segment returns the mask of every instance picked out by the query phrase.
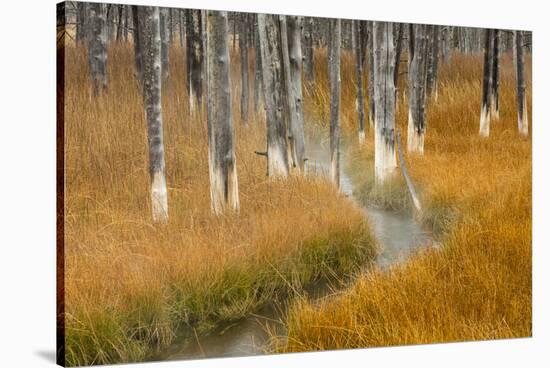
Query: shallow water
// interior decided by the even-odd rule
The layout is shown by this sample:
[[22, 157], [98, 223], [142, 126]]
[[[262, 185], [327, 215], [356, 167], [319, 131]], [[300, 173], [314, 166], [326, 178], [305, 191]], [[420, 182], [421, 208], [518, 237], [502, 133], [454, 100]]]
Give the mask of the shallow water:
[[[274, 330], [279, 334], [284, 333], [284, 326], [282, 320], [286, 306], [283, 304], [275, 303], [266, 307], [254, 314], [234, 323], [222, 327], [205, 336], [186, 337], [173, 345], [158, 358], [162, 360], [172, 360], [256, 355], [263, 354], [266, 350], [265, 346], [269, 338], [267, 328]], [[417, 249], [430, 243], [432, 239], [430, 234], [422, 230], [420, 226], [414, 221], [412, 214], [367, 207], [363, 207], [365, 214], [368, 218], [375, 238], [381, 248], [376, 260], [376, 265], [385, 270], [392, 265], [402, 262]], [[318, 139], [314, 141], [310, 138], [306, 144], [308, 161], [305, 169], [309, 175], [328, 176], [329, 160], [328, 146]], [[308, 289], [308, 297], [312, 299], [329, 298], [339, 291], [336, 287], [321, 282]], [[341, 168], [340, 189], [345, 194], [354, 202], [353, 185], [342, 164]], [[340, 162], [345, 162], [344, 154]]]

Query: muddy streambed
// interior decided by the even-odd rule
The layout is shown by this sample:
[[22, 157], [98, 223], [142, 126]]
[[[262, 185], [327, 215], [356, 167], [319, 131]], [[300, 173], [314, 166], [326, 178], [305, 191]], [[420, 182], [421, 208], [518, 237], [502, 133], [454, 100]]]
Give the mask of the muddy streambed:
[[[207, 335], [186, 336], [181, 338], [155, 358], [155, 360], [172, 360], [259, 355], [265, 353], [269, 339], [268, 329], [284, 335], [284, 325], [282, 321], [287, 305], [284, 301], [279, 303], [275, 302], [241, 320], [218, 328]], [[414, 220], [412, 214], [368, 207], [362, 207], [369, 221], [374, 237], [381, 248], [376, 260], [376, 265], [383, 269], [403, 261], [418, 248], [428, 245], [432, 240], [431, 234], [424, 231]], [[320, 139], [309, 137], [306, 147], [308, 159], [306, 169], [309, 175], [321, 175], [328, 176], [329, 164], [329, 153], [328, 144]], [[331, 297], [338, 293], [338, 286], [331, 285], [326, 282], [318, 282], [306, 290], [307, 297], [314, 300]], [[340, 181], [341, 191], [358, 204], [353, 195], [354, 189], [351, 180], [344, 169], [345, 155], [341, 156], [341, 176]]]

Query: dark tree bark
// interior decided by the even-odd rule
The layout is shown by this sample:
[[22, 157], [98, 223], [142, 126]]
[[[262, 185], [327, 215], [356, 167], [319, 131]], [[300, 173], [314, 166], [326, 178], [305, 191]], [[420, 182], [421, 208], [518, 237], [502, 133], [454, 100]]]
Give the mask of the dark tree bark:
[[122, 40], [123, 32], [122, 33], [123, 27], [123, 15], [124, 5], [119, 5], [117, 6], [118, 10], [118, 19], [116, 35], [116, 42], [120, 42]]
[[178, 9], [179, 17], [179, 35], [180, 45], [183, 49], [184, 46], [185, 34], [185, 10], [183, 9]]
[[141, 18], [140, 13], [141, 13], [138, 6], [131, 6], [133, 23], [133, 42], [134, 46], [136, 75], [137, 80], [141, 83], [143, 81], [142, 58], [142, 51], [141, 36], [140, 34], [143, 26], [140, 21]]
[[401, 60], [402, 47], [403, 39], [404, 28], [404, 24], [398, 22], [397, 27], [397, 33], [395, 50], [394, 75], [394, 85], [396, 89], [396, 102], [397, 100], [398, 83]]
[[500, 73], [499, 58], [500, 54], [499, 50], [500, 46], [500, 31], [495, 29], [493, 35], [493, 45], [491, 72], [491, 83], [490, 96], [491, 114], [491, 118], [498, 120], [499, 118], [499, 81]]
[[203, 58], [203, 47], [201, 27], [201, 10], [187, 10], [187, 37], [186, 41], [187, 51], [187, 84], [189, 96], [189, 104], [190, 110], [192, 113], [197, 105], [199, 109], [199, 111], [202, 104]]
[[231, 92], [229, 74], [228, 24], [227, 12], [215, 11], [206, 11], [206, 18], [206, 68], [207, 72], [206, 85], [208, 95], [207, 104], [207, 114], [211, 205], [212, 211], [219, 216], [228, 208], [233, 211], [239, 211], [239, 202], [238, 183], [233, 126], [231, 108]]
[[437, 101], [438, 94], [437, 81], [439, 61], [440, 46], [440, 33], [439, 26], [433, 25], [431, 29], [430, 45], [428, 46], [429, 54], [428, 62], [427, 81], [426, 92], [428, 96], [433, 96]]
[[410, 61], [409, 76], [409, 113], [407, 143], [407, 147], [408, 151], [423, 154], [424, 148], [424, 141], [426, 122], [425, 109], [428, 53], [429, 43], [428, 33], [431, 26], [416, 24], [413, 27], [414, 41], [414, 50], [412, 58]]
[[168, 209], [167, 192], [165, 176], [165, 167], [163, 137], [163, 128], [161, 100], [162, 81], [161, 72], [161, 59], [160, 24], [159, 8], [147, 6], [139, 8], [143, 13], [143, 31], [142, 35], [143, 55], [143, 93], [147, 124], [149, 155], [149, 170], [151, 182], [152, 215], [153, 221], [163, 223], [168, 220]]
[[368, 75], [367, 96], [368, 102], [368, 115], [369, 125], [372, 130], [374, 127], [376, 107], [375, 104], [374, 90], [375, 86], [374, 77], [375, 73], [374, 64], [374, 47], [373, 26], [373, 22], [368, 21], [367, 24], [368, 29], [367, 34], [367, 48], [368, 70], [369, 70]]
[[305, 77], [308, 82], [312, 82], [314, 79], [314, 54], [313, 31], [313, 18], [309, 17], [305, 19], [304, 33], [304, 43], [303, 48], [305, 67]]
[[375, 179], [378, 184], [384, 183], [394, 172], [397, 165], [394, 141], [395, 141], [395, 103], [394, 68], [394, 60], [395, 54], [393, 36], [392, 23], [382, 22], [374, 22], [373, 27], [374, 71], [374, 85], [375, 83], [374, 94], [376, 107], [375, 120]]
[[245, 125], [248, 121], [249, 93], [249, 64], [247, 35], [247, 31], [248, 27], [246, 14], [240, 14], [240, 24], [239, 31], [240, 29], [239, 40], [240, 61], [241, 67], [241, 102], [240, 106], [241, 110], [241, 120]]
[[262, 105], [262, 66], [260, 45], [258, 27], [258, 19], [256, 14], [255, 16], [254, 44], [255, 56], [255, 65], [254, 88], [254, 111], [257, 115]]
[[360, 21], [352, 21], [352, 47], [355, 58], [355, 60], [356, 92], [356, 104], [358, 116], [358, 136], [360, 145], [365, 142], [365, 116], [364, 107], [363, 84], [363, 64], [362, 55], [363, 53], [361, 41], [361, 25]]
[[519, 133], [525, 136], [529, 135], [528, 124], [528, 119], [526, 94], [524, 63], [525, 65], [524, 54], [524, 39], [522, 31], [514, 31], [514, 48], [517, 85], [517, 98], [518, 110], [517, 114], [518, 118], [518, 127]]
[[490, 127], [490, 101], [491, 79], [492, 46], [493, 36], [493, 29], [485, 29], [484, 56], [483, 73], [482, 96], [482, 101], [480, 121], [480, 136], [485, 137], [489, 137]]
[[87, 36], [89, 31], [87, 26], [88, 10], [88, 3], [78, 2], [75, 4], [77, 5], [76, 36], [76, 42], [80, 44], [85, 42], [88, 36]]
[[340, 188], [340, 98], [340, 65], [341, 31], [341, 23], [340, 19], [330, 19], [330, 33], [329, 44], [328, 64], [330, 92], [330, 152], [331, 168], [330, 172], [332, 180], [338, 189]]
[[279, 23], [276, 16], [272, 15], [258, 14], [258, 20], [259, 40], [261, 52], [262, 66], [262, 78], [264, 90], [264, 102], [266, 110], [268, 176], [277, 177], [286, 177], [289, 173], [286, 132], [283, 113], [284, 108], [282, 92], [283, 78]]

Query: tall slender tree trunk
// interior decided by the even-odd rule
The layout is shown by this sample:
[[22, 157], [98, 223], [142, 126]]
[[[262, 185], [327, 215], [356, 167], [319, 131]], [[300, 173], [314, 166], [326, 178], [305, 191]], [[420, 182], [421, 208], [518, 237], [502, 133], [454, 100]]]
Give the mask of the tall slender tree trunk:
[[329, 46], [328, 63], [330, 94], [330, 152], [331, 168], [330, 172], [332, 180], [338, 189], [340, 188], [340, 98], [340, 79], [341, 29], [341, 19], [330, 19], [330, 33]]
[[431, 36], [429, 40], [430, 44], [428, 46], [429, 53], [427, 77], [426, 92], [428, 96], [433, 96], [437, 102], [438, 94], [437, 81], [439, 61], [440, 46], [440, 33], [439, 26], [433, 25], [431, 28]]
[[165, 223], [168, 219], [168, 204], [165, 174], [165, 167], [163, 137], [163, 125], [161, 108], [161, 92], [162, 88], [161, 61], [160, 17], [158, 7], [139, 7], [143, 12], [143, 31], [142, 35], [143, 55], [143, 93], [147, 124], [149, 155], [149, 170], [151, 182], [152, 217], [154, 222]]
[[170, 9], [166, 8], [160, 8], [160, 26], [161, 48], [162, 76], [163, 80], [166, 81], [169, 76], [169, 49], [169, 13]]
[[401, 61], [402, 45], [403, 41], [404, 25], [403, 23], [398, 23], [397, 26], [398, 27], [397, 32], [397, 36], [395, 49], [394, 76], [394, 85], [396, 89], [396, 102], [397, 100], [397, 95], [399, 75]]
[[304, 47], [303, 47], [305, 67], [305, 77], [308, 82], [312, 82], [314, 79], [314, 54], [313, 31], [313, 18], [309, 17], [305, 19], [304, 36]]
[[228, 209], [235, 211], [239, 211], [239, 199], [237, 169], [235, 150], [235, 137], [232, 122], [230, 78], [229, 79], [230, 63], [228, 44], [228, 21], [227, 12], [215, 11], [206, 11], [206, 69], [207, 73], [206, 86], [208, 96], [207, 103], [207, 114], [209, 157], [209, 166], [211, 205], [212, 211], [218, 216]]
[[106, 92], [107, 88], [107, 30], [106, 21], [107, 17], [105, 4], [93, 3], [88, 4], [89, 10], [89, 17], [90, 35], [88, 41], [88, 55], [93, 92], [94, 96], [97, 96], [101, 91]]
[[490, 130], [490, 100], [491, 78], [492, 47], [493, 30], [489, 29], [485, 29], [485, 41], [484, 56], [483, 73], [482, 96], [482, 102], [480, 120], [480, 129], [479, 134], [483, 137], [488, 137]]
[[426, 91], [426, 78], [428, 47], [428, 26], [425, 25], [415, 24], [413, 29], [414, 39], [414, 50], [409, 69], [409, 109], [408, 124], [407, 147], [408, 151], [423, 154], [426, 123], [425, 109]]
[[88, 13], [87, 15], [88, 7], [88, 3], [78, 2], [76, 3], [77, 7], [76, 30], [76, 42], [80, 44], [85, 42], [87, 38], [88, 32], [87, 25], [87, 21]]
[[183, 9], [178, 9], [179, 17], [179, 35], [180, 45], [182, 48], [183, 50], [185, 43], [184, 45], [185, 33], [185, 10]]
[[125, 42], [128, 40], [128, 34], [129, 22], [129, 18], [130, 6], [128, 5], [123, 5], [124, 9], [124, 21], [123, 34], [123, 38]]
[[375, 87], [374, 94], [376, 107], [375, 118], [375, 179], [378, 184], [382, 184], [391, 176], [397, 167], [395, 147], [394, 143], [395, 139], [395, 97], [394, 74], [394, 45], [393, 38], [392, 23], [382, 22], [374, 22], [373, 26], [374, 56], [374, 81]]
[[517, 84], [518, 124], [519, 133], [525, 136], [529, 134], [528, 124], [527, 97], [525, 91], [526, 88], [525, 83], [525, 75], [524, 66], [525, 62], [524, 57], [524, 43], [522, 31], [514, 31], [514, 47], [516, 74]]
[[241, 75], [241, 102], [240, 106], [241, 110], [241, 120], [245, 125], [248, 121], [249, 95], [249, 64], [247, 34], [247, 14], [243, 13], [238, 15], [241, 17], [240, 21], [239, 48], [240, 53]]
[[375, 87], [374, 77], [375, 73], [374, 50], [373, 23], [372, 21], [367, 22], [367, 23], [368, 32], [367, 30], [367, 55], [369, 72], [368, 73], [367, 100], [368, 98], [368, 115], [369, 125], [371, 129], [374, 129], [375, 121], [375, 109], [376, 111], [374, 91]]
[[355, 56], [356, 86], [356, 104], [358, 116], [358, 135], [359, 143], [363, 144], [365, 140], [365, 118], [364, 107], [363, 84], [363, 70], [362, 53], [363, 55], [361, 40], [361, 22], [353, 20], [352, 23], [352, 50]]
[[495, 29], [493, 35], [493, 46], [491, 70], [491, 85], [490, 94], [491, 118], [498, 120], [499, 118], [499, 85], [500, 73], [499, 58], [500, 54], [499, 50], [500, 46], [500, 31]]
[[286, 132], [283, 114], [283, 98], [281, 94], [283, 81], [282, 60], [280, 42], [280, 30], [278, 26], [277, 16], [272, 15], [258, 14], [258, 20], [259, 40], [261, 52], [262, 72], [262, 76], [266, 113], [267, 135], [267, 148], [268, 176], [277, 177], [286, 177], [289, 173]]
[[261, 54], [259, 37], [258, 24], [258, 18], [256, 14], [255, 17], [254, 43], [255, 59], [255, 65], [254, 88], [254, 110], [255, 114], [258, 114], [262, 105], [262, 69]]
[[142, 42], [140, 33], [142, 32], [142, 28], [143, 26], [140, 21], [141, 15], [140, 7], [136, 6], [131, 6], [133, 23], [133, 42], [134, 46], [136, 75], [137, 80], [141, 83], [143, 81], [142, 56]]
[[118, 11], [118, 18], [116, 34], [116, 42], [120, 42], [122, 40], [123, 20], [123, 15], [124, 5], [117, 5]]
[[190, 111], [193, 112], [196, 106], [201, 107], [202, 103], [202, 96], [203, 52], [203, 48], [201, 26], [201, 10], [188, 10], [187, 29], [187, 36], [186, 43], [187, 49], [186, 53], [187, 57], [187, 84], [188, 90]]
[[302, 18], [291, 16], [281, 16], [281, 29], [283, 65], [288, 112], [288, 121], [289, 125], [288, 129], [289, 149], [293, 165], [299, 172], [303, 172], [304, 168], [305, 150], [304, 125], [302, 86], [302, 57], [301, 38]]

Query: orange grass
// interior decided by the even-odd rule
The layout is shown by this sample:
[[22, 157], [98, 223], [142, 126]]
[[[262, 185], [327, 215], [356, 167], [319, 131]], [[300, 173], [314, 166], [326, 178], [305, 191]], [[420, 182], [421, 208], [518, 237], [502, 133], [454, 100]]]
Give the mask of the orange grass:
[[251, 117], [248, 128], [242, 125], [238, 108], [239, 64], [232, 62], [233, 92], [241, 211], [239, 215], [212, 216], [210, 207], [205, 114], [190, 117], [185, 82], [184, 54], [178, 44], [171, 49], [170, 77], [163, 90], [163, 112], [169, 211], [169, 223], [163, 226], [154, 226], [151, 222], [146, 127], [140, 90], [134, 76], [133, 50], [130, 43], [110, 47], [108, 60], [109, 92], [96, 98], [91, 96], [85, 48], [71, 46], [66, 47], [65, 124], [66, 193], [65, 214], [65, 248], [66, 356], [68, 366], [147, 360], [155, 351], [171, 343], [179, 329], [192, 328], [205, 331], [222, 322], [238, 319], [292, 290], [299, 290], [316, 279], [327, 275], [351, 273], [372, 256], [374, 247], [361, 211], [324, 180], [294, 176], [285, 181], [269, 180], [266, 176], [265, 159], [252, 152], [265, 149], [265, 123], [262, 117]]
[[[376, 271], [363, 276], [343, 294], [319, 303], [297, 301], [289, 311], [287, 318], [288, 335], [275, 340], [276, 350], [287, 352], [444, 342], [469, 340], [526, 337], [532, 334], [531, 294], [531, 139], [519, 137], [517, 125], [514, 72], [510, 54], [502, 57], [500, 121], [492, 121], [490, 138], [479, 139], [482, 59], [480, 55], [468, 56], [453, 55], [450, 64], [441, 66], [438, 99], [429, 101], [425, 156], [410, 155], [406, 157], [410, 173], [420, 192], [424, 210], [421, 219], [441, 236], [439, 247], [427, 250], [387, 272]], [[356, 184], [367, 185], [372, 181], [372, 142], [362, 147], [351, 147], [349, 155], [352, 166], [361, 173], [355, 177]], [[406, 98], [400, 97], [397, 122], [403, 133], [402, 141], [406, 143]], [[349, 141], [355, 141], [356, 129], [352, 122], [345, 123]], [[343, 99], [344, 116], [353, 113], [353, 101]], [[308, 108], [319, 114], [324, 108], [313, 103]], [[530, 112], [530, 66], [528, 72], [528, 105]], [[318, 69], [318, 79], [323, 78]], [[365, 201], [369, 203], [368, 192]]]

